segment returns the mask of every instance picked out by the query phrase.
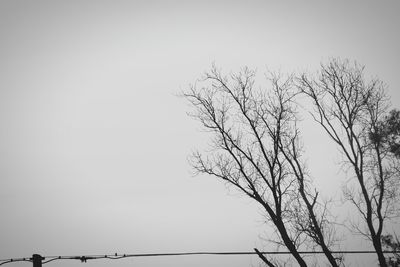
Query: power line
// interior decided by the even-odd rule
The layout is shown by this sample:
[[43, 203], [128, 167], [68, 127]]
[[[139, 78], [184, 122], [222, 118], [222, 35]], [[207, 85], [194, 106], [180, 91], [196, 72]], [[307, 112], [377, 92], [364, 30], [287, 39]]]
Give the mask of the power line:
[[0, 260], [0, 265], [7, 264], [7, 263], [11, 263], [23, 261], [27, 261], [32, 262], [31, 258], [15, 258], [13, 259], [6, 259]]
[[[119, 253], [111, 254], [87, 255], [77, 256], [79, 255], [71, 256], [42, 256], [34, 254], [42, 258], [42, 265], [53, 261], [60, 260], [79, 260], [82, 262], [87, 262], [88, 260], [105, 259], [114, 260], [126, 258], [139, 257], [154, 257], [177, 256], [209, 255], [231, 256], [236, 255], [257, 255], [256, 252], [249, 251], [243, 252], [238, 251], [236, 252], [188, 252], [166, 253], [153, 253], [131, 254], [117, 254]], [[344, 250], [340, 251], [331, 251], [331, 253], [336, 254], [371, 254], [376, 253], [376, 251], [356, 250]], [[27, 257], [23, 258], [4, 259], [0, 260], [0, 265], [11, 263], [24, 261], [31, 262], [33, 261], [33, 257]], [[265, 251], [259, 253], [266, 255], [288, 255], [292, 253], [286, 251]], [[323, 254], [323, 251], [299, 251], [299, 254]], [[400, 251], [382, 251], [386, 254], [391, 254], [400, 253]]]

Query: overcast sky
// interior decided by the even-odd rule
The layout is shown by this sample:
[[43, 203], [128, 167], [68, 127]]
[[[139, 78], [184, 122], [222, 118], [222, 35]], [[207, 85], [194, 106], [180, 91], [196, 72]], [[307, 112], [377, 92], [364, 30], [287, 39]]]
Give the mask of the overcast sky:
[[[386, 82], [394, 107], [400, 108], [400, 15], [400, 4], [395, 1], [179, 1], [35, 1], [0, 0], [0, 259], [29, 256], [36, 252], [45, 255], [67, 255], [196, 251], [250, 251], [254, 248], [271, 249], [275, 247], [259, 239], [268, 233], [258, 206], [214, 178], [205, 176], [192, 177], [186, 158], [194, 148], [203, 148], [207, 138], [199, 130], [199, 125], [186, 115], [188, 105], [175, 95], [185, 89], [215, 63], [225, 72], [236, 71], [245, 65], [262, 73], [268, 68], [285, 72], [316, 70], [320, 62], [333, 57], [351, 58], [366, 66], [367, 76], [378, 77]], [[343, 179], [336, 164], [340, 157], [317, 128], [308, 127], [303, 134], [311, 171], [318, 185], [338, 199]], [[98, 261], [84, 266], [257, 266], [258, 260], [256, 256], [198, 257], [129, 259], [118, 261]], [[56, 262], [47, 266], [81, 266], [80, 261]], [[361, 242], [345, 243], [344, 248], [359, 249]], [[9, 266], [30, 266], [29, 262]]]

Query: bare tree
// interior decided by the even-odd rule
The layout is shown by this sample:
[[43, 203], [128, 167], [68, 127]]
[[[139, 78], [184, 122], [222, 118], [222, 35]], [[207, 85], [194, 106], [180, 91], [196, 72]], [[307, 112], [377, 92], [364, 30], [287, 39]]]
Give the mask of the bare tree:
[[[246, 68], [238, 74], [227, 77], [222, 75], [214, 66], [201, 81], [202, 87], [193, 86], [183, 95], [194, 108], [190, 115], [199, 121], [204, 129], [211, 133], [211, 148], [204, 153], [196, 152], [191, 156], [191, 164], [197, 172], [212, 175], [226, 182], [261, 205], [279, 237], [277, 243], [286, 247], [300, 266], [308, 266], [298, 251], [300, 246], [309, 243], [319, 246], [332, 266], [338, 266], [340, 261], [334, 258], [330, 250], [334, 240], [324, 205], [320, 204], [317, 192], [311, 186], [304, 162], [302, 160], [302, 150], [300, 143], [294, 99], [296, 95], [292, 76], [283, 78], [278, 75], [271, 74], [270, 82], [271, 86], [270, 90], [255, 89], [255, 73]], [[259, 253], [260, 258], [269, 266], [275, 266], [271, 261]]]
[[391, 146], [386, 145], [383, 141], [383, 131], [382, 122], [387, 114], [389, 105], [385, 92], [384, 84], [378, 78], [367, 83], [363, 75], [364, 68], [356, 63], [352, 64], [347, 60], [334, 59], [327, 64], [322, 64], [321, 69], [316, 76], [302, 75], [298, 80], [298, 86], [302, 92], [312, 100], [314, 109], [311, 113], [314, 119], [324, 130], [337, 145], [344, 156], [344, 163], [351, 169], [356, 181], [356, 187], [348, 185], [344, 191], [345, 197], [352, 202], [361, 215], [364, 223], [364, 229], [359, 224], [354, 225], [357, 231], [372, 241], [373, 246], [377, 254], [380, 266], [387, 266], [382, 249], [382, 236], [385, 221], [389, 218], [396, 215], [396, 203], [398, 199], [398, 185], [399, 181], [398, 162], [390, 150]]

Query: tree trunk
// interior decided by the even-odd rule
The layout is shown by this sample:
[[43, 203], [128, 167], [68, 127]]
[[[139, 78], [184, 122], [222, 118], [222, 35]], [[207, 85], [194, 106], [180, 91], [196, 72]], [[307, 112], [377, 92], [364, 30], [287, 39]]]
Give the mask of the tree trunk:
[[378, 257], [379, 265], [381, 267], [385, 267], [389, 266], [387, 265], [386, 258], [384, 256], [383, 249], [382, 251], [382, 246], [381, 242], [380, 237], [379, 237], [375, 235], [373, 239], [373, 243], [376, 253]]
[[297, 249], [290, 238], [282, 221], [278, 221], [280, 222], [276, 222], [275, 224], [277, 227], [283, 241], [285, 245], [301, 267], [307, 267], [307, 264], [298, 252]]

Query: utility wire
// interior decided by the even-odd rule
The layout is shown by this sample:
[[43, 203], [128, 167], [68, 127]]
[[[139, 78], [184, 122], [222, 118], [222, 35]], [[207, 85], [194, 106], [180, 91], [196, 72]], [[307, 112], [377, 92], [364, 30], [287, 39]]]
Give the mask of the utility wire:
[[8, 259], [0, 260], [0, 265], [1, 265], [5, 264], [10, 263], [25, 261], [32, 262], [31, 258], [16, 258], [12, 259]]
[[[43, 260], [42, 265], [56, 260], [79, 260], [82, 262], [87, 262], [88, 260], [105, 259], [115, 260], [124, 258], [137, 257], [149, 257], [172, 256], [180, 256], [203, 255], [223, 255], [227, 256], [238, 255], [257, 255], [257, 252], [180, 252], [176, 253], [155, 253], [133, 254], [122, 254], [114, 253], [116, 254], [96, 255], [72, 256], [43, 256]], [[376, 253], [376, 251], [356, 250], [345, 250], [341, 251], [331, 251], [331, 253], [336, 254], [371, 254]], [[28, 257], [24, 258], [4, 259], [0, 260], [0, 265], [10, 263], [23, 261], [32, 262], [32, 258]], [[265, 252], [260, 252], [261, 254], [270, 255], [287, 255], [292, 253], [285, 251], [263, 251]], [[323, 254], [323, 251], [299, 251], [299, 254]], [[383, 251], [383, 253], [388, 254], [400, 253], [400, 251]]]

